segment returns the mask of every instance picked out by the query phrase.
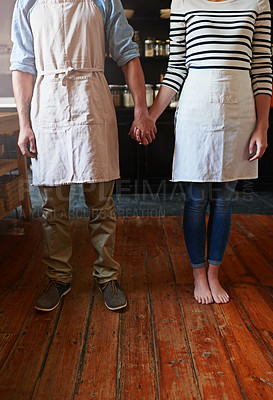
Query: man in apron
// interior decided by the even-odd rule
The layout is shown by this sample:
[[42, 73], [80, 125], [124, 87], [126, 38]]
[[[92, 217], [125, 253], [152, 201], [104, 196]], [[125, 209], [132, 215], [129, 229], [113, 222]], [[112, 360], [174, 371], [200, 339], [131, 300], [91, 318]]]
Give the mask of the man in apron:
[[[51, 311], [57, 307], [62, 297], [70, 291], [72, 278], [72, 245], [69, 224], [69, 192], [71, 183], [83, 183], [85, 200], [90, 212], [89, 228], [92, 244], [98, 255], [94, 265], [94, 276], [97, 280], [106, 305], [111, 310], [121, 309], [128, 304], [123, 292], [117, 281], [120, 266], [113, 258], [115, 239], [116, 221], [112, 196], [115, 179], [119, 179], [118, 144], [118, 135], [115, 111], [108, 85], [104, 75], [104, 59], [106, 49], [122, 69], [135, 101], [135, 120], [131, 129], [132, 137], [135, 127], [139, 129], [143, 144], [148, 144], [155, 138], [156, 128], [149, 116], [146, 105], [144, 76], [141, 68], [136, 44], [132, 41], [133, 31], [126, 20], [120, 0], [17, 0], [13, 17], [12, 33], [13, 49], [11, 57], [11, 69], [13, 73], [13, 85], [20, 123], [19, 146], [23, 154], [32, 158], [33, 184], [39, 187], [43, 202], [44, 262], [47, 266], [48, 286], [37, 302], [35, 308], [42, 311]], [[33, 90], [33, 75], [37, 76]]]

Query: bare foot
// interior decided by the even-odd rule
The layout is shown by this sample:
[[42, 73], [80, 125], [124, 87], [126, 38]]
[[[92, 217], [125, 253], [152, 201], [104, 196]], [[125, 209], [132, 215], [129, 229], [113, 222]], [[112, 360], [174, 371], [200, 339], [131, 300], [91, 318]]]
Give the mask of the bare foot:
[[222, 287], [219, 282], [218, 276], [219, 266], [212, 265], [210, 264], [209, 266], [207, 276], [208, 274], [208, 281], [209, 285], [214, 301], [219, 304], [220, 303], [225, 303], [229, 302], [229, 296], [226, 292]]
[[206, 267], [202, 267], [204, 268], [193, 268], [194, 282], [194, 287], [195, 285], [194, 292], [194, 296], [198, 303], [203, 304], [209, 304], [213, 302], [213, 300], [211, 292], [208, 283], [206, 272]]

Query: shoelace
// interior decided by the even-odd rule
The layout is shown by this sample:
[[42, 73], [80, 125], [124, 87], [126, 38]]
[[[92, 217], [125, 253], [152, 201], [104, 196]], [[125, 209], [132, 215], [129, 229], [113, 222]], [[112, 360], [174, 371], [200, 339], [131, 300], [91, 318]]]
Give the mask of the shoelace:
[[58, 288], [59, 287], [63, 285], [66, 285], [66, 283], [60, 282], [54, 280], [50, 280], [45, 290], [46, 291], [48, 291], [49, 288], [54, 285], [55, 286]]
[[112, 283], [112, 297], [116, 294], [118, 293], [118, 289], [117, 282], [114, 280], [106, 282], [102, 288], [102, 291], [106, 289], [107, 286], [111, 283]]

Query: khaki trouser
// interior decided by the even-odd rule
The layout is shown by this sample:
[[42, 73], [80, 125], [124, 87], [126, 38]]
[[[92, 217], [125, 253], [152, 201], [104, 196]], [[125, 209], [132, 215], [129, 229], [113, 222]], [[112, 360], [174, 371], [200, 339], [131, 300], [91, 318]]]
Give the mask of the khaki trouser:
[[[70, 185], [65, 185], [61, 186], [45, 186], [39, 187], [43, 202], [42, 208], [43, 210], [42, 221], [44, 236], [44, 250], [43, 261], [48, 267], [46, 274], [50, 279], [68, 283], [72, 281], [72, 267], [71, 263], [72, 249], [72, 244], [69, 220], [69, 201]], [[97, 183], [83, 184], [86, 205], [89, 209], [90, 217], [88, 225], [92, 244], [98, 255], [98, 257], [94, 263], [94, 270], [93, 274], [100, 284], [111, 280], [116, 279], [119, 273], [120, 266], [113, 258], [115, 243], [116, 223], [116, 219], [112, 194], [114, 186], [114, 181]]]

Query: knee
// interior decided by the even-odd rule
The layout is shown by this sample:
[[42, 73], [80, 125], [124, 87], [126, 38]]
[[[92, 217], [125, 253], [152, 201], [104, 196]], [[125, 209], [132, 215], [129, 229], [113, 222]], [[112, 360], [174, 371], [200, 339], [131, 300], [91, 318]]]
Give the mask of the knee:
[[208, 203], [208, 201], [204, 199], [191, 198], [187, 198], [185, 204], [185, 210], [188, 211], [196, 213], [204, 213], [206, 210]]
[[219, 213], [226, 214], [224, 213], [229, 213], [230, 209], [231, 209], [232, 199], [218, 199], [218, 200], [210, 202], [210, 206], [211, 210], [212, 210]]

